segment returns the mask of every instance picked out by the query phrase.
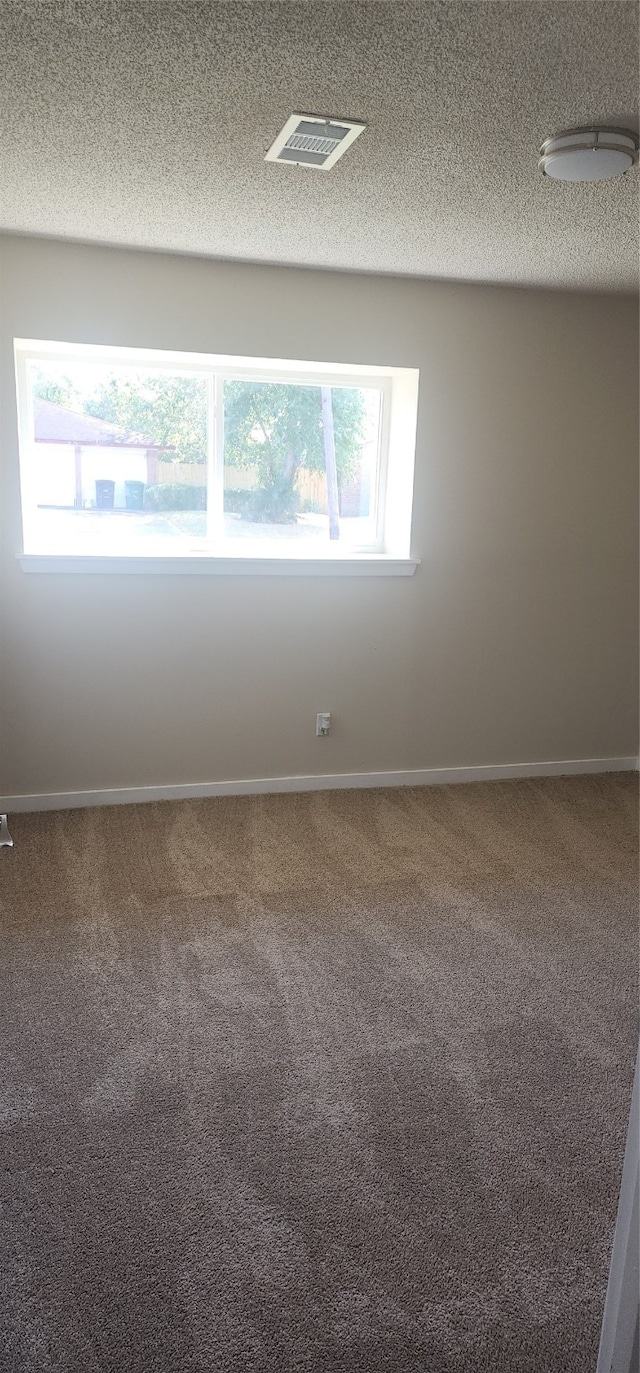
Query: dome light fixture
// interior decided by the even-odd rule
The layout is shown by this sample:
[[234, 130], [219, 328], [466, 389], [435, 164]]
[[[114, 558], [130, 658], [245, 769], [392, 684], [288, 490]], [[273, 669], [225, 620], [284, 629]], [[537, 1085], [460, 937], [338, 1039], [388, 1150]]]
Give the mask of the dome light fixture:
[[541, 146], [538, 166], [544, 175], [561, 181], [580, 182], [602, 180], [625, 174], [637, 163], [639, 141], [636, 133], [627, 129], [590, 127], [568, 130], [546, 140]]

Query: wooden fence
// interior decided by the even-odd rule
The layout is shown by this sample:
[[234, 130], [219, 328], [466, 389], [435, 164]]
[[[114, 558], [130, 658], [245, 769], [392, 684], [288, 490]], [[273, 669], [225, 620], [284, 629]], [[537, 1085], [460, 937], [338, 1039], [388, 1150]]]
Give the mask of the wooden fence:
[[[327, 497], [326, 476], [324, 472], [313, 472], [300, 468], [296, 476], [295, 486], [303, 503], [308, 502], [321, 513], [327, 513]], [[157, 483], [178, 483], [182, 485], [204, 485], [206, 480], [205, 464], [189, 463], [175, 463], [157, 460]], [[259, 482], [257, 467], [225, 467], [224, 479], [226, 489], [235, 490], [252, 490], [258, 488]]]

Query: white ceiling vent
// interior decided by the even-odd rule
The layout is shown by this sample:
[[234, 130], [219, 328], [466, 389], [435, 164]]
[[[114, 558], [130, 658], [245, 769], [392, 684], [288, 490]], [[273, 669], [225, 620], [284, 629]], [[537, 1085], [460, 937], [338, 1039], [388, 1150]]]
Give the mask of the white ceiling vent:
[[287, 121], [284, 127], [267, 152], [265, 160], [286, 164], [311, 167], [323, 170], [330, 170], [347, 149], [364, 130], [365, 124], [304, 114], [293, 114]]

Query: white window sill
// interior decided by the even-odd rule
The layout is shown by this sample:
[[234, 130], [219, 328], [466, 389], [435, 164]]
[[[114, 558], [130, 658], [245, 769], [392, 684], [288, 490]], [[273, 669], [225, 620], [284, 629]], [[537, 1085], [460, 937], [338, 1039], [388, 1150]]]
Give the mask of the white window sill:
[[17, 559], [26, 573], [57, 574], [126, 574], [295, 576], [339, 576], [343, 577], [366, 576], [413, 576], [421, 560], [413, 558], [399, 558], [384, 554], [364, 554], [343, 558], [242, 557], [174, 556], [142, 556], [138, 557], [31, 554], [20, 554]]

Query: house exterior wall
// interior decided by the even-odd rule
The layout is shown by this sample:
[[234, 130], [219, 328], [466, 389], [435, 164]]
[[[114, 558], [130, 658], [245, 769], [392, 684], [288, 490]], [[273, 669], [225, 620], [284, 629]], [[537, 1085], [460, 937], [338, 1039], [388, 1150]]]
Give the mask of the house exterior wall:
[[33, 446], [35, 477], [38, 504], [56, 506], [74, 506], [76, 489], [75, 468], [75, 450], [73, 444], [43, 443], [38, 442]]
[[111, 446], [82, 446], [82, 501], [84, 507], [96, 506], [96, 481], [104, 479], [115, 481], [114, 499], [116, 508], [125, 508], [125, 480], [147, 481], [147, 469], [146, 450]]
[[[115, 507], [125, 508], [125, 480], [147, 481], [147, 466], [146, 449], [83, 445], [80, 450], [82, 481], [82, 504], [84, 508], [96, 507], [96, 480], [105, 479], [115, 481]], [[76, 499], [76, 470], [75, 444], [39, 443], [34, 444], [34, 457], [38, 505], [74, 507]]]

